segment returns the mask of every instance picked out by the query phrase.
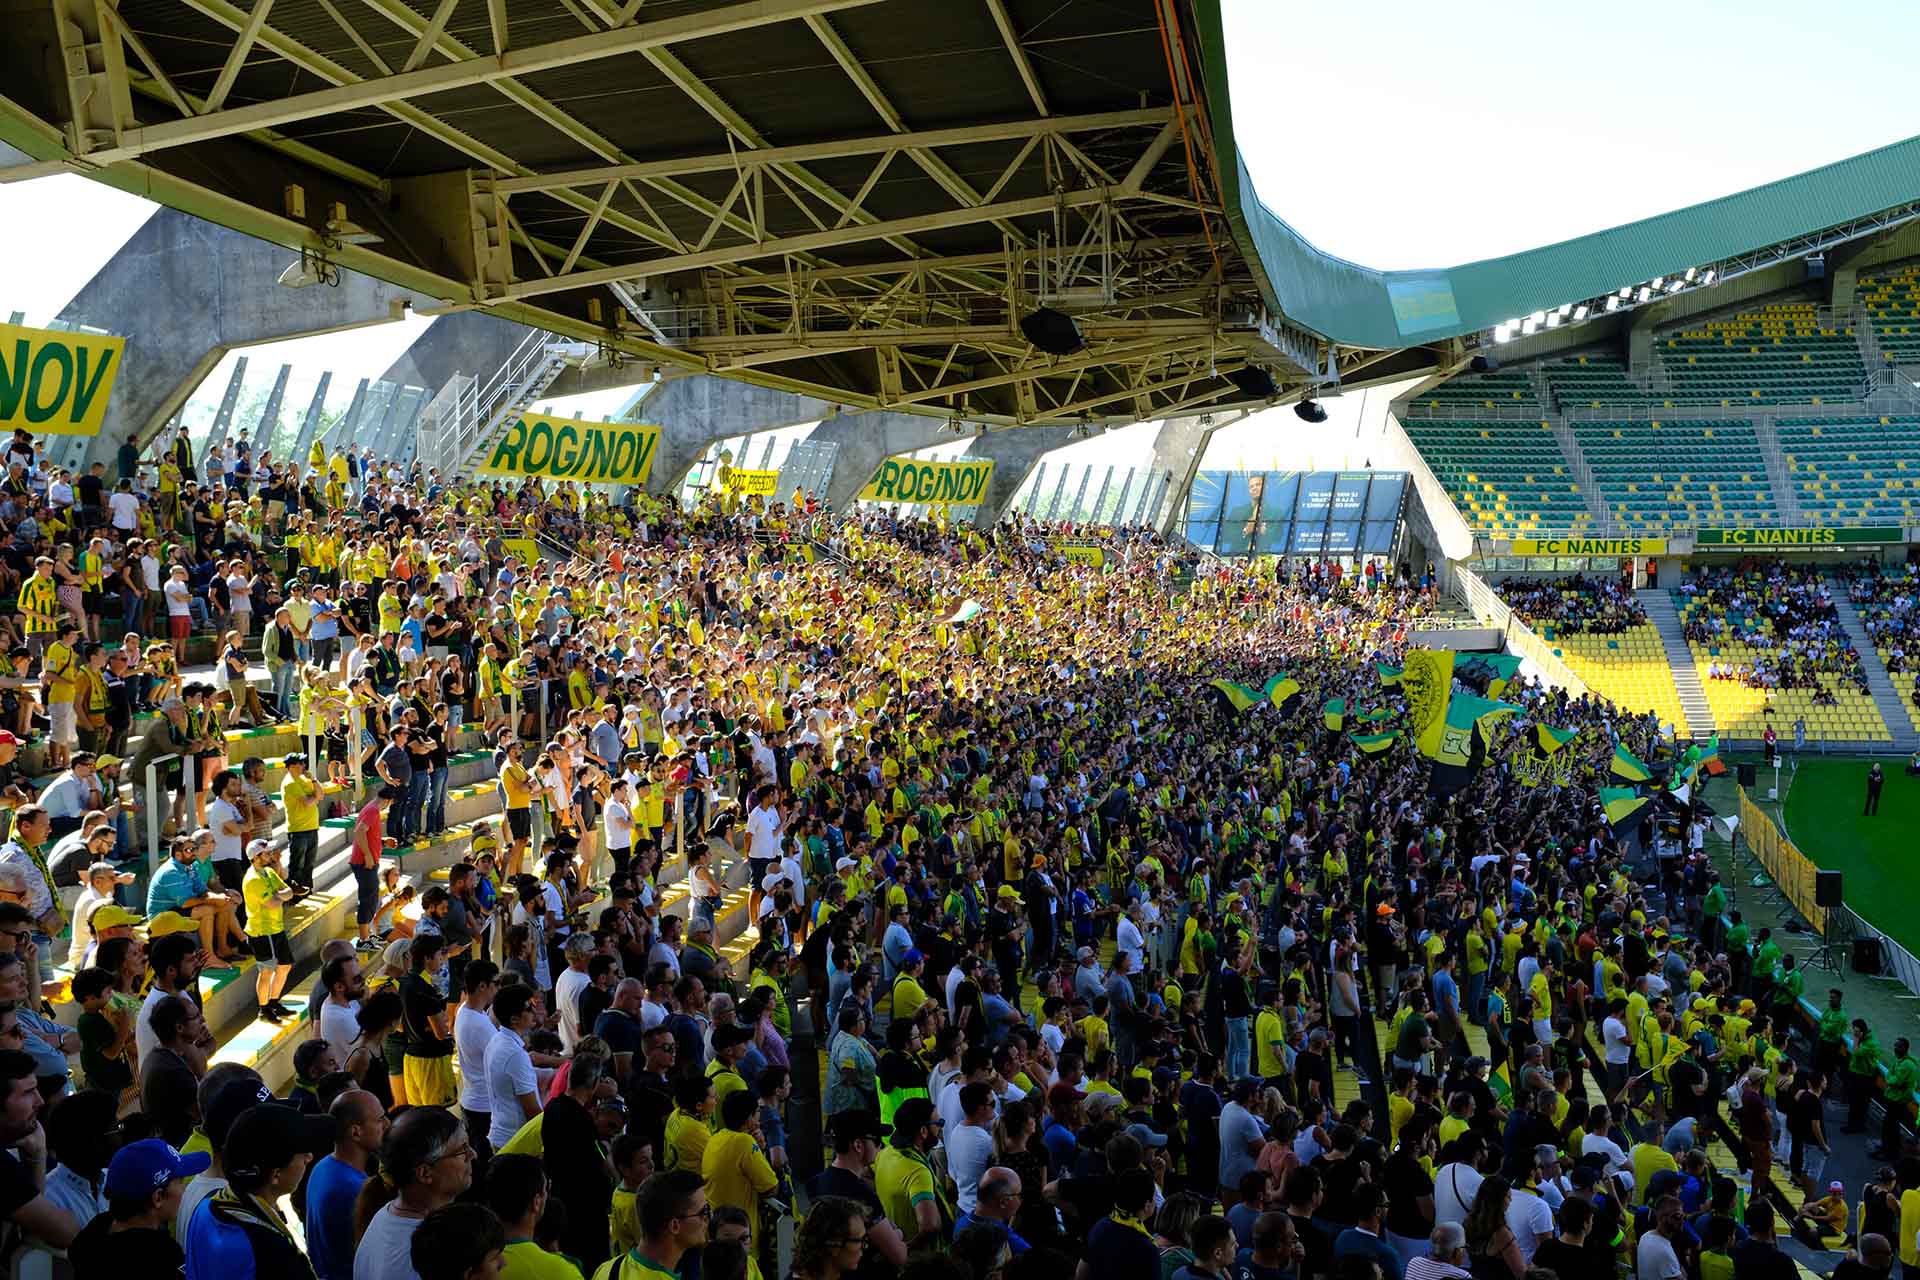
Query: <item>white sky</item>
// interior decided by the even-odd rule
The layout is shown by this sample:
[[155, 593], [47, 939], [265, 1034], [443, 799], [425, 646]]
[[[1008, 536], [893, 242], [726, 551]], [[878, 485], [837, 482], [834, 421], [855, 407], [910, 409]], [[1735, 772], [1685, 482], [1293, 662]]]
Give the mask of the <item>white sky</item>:
[[1444, 9], [1412, 0], [1317, 4], [1222, 0], [1236, 136], [1263, 203], [1324, 251], [1376, 269], [1443, 267], [1552, 243], [1773, 181], [1920, 133], [1912, 101], [1911, 52], [1920, 41], [1920, 4], [1867, 0], [1836, 7], [1797, 0], [1624, 0], [1598, 5], [1533, 0]]

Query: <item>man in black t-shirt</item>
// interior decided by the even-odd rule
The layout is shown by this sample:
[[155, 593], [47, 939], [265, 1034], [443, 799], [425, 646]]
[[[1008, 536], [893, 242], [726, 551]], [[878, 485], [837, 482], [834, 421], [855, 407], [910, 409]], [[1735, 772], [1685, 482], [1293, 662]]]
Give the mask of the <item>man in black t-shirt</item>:
[[853, 1280], [876, 1280], [897, 1274], [898, 1267], [906, 1261], [906, 1245], [897, 1227], [886, 1219], [869, 1172], [879, 1153], [886, 1129], [872, 1112], [858, 1109], [839, 1112], [829, 1119], [826, 1133], [834, 1148], [833, 1163], [805, 1183], [809, 1199], [815, 1202], [825, 1195], [843, 1196], [860, 1204], [866, 1217], [869, 1244], [858, 1267], [852, 1274]]
[[405, 1039], [405, 1077], [408, 1102], [417, 1106], [453, 1106], [457, 1097], [452, 1064], [453, 1042], [450, 1035], [446, 1000], [431, 981], [444, 955], [444, 941], [438, 933], [418, 932], [409, 951], [411, 971], [398, 988], [402, 1001], [402, 1027]]

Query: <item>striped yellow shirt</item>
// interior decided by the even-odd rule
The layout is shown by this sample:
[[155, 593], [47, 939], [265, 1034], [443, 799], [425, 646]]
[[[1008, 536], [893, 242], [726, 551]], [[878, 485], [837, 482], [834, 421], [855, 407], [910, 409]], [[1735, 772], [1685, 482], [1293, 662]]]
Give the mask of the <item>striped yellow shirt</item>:
[[17, 600], [17, 608], [26, 619], [26, 630], [30, 633], [51, 633], [57, 630], [56, 618], [60, 610], [55, 582], [49, 577], [32, 576], [22, 585]]

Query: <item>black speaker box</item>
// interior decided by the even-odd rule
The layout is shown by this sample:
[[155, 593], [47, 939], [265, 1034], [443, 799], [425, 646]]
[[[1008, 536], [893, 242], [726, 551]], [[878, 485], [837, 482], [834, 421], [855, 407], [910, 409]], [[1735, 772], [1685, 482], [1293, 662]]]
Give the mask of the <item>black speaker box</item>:
[[1062, 356], [1072, 354], [1082, 349], [1085, 344], [1075, 321], [1069, 316], [1055, 309], [1043, 307], [1021, 318], [1020, 327], [1028, 341], [1045, 353]]
[[1842, 874], [1839, 870], [1816, 870], [1815, 901], [1818, 906], [1829, 908], [1836, 908], [1843, 905], [1842, 890]]
[[1249, 366], [1228, 371], [1225, 376], [1244, 395], [1254, 398], [1269, 398], [1277, 393], [1276, 383], [1269, 372], [1261, 368]]
[[1737, 765], [1737, 780], [1740, 787], [1753, 788], [1757, 783], [1757, 765], [1752, 762], [1742, 762]]

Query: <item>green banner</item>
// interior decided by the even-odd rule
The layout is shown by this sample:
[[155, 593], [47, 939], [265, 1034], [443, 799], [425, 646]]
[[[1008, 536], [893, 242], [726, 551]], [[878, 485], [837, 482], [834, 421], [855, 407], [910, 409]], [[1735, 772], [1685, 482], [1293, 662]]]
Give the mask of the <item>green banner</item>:
[[1905, 529], [1900, 526], [1870, 526], [1865, 527], [1771, 528], [1700, 528], [1696, 534], [1696, 546], [1701, 549], [1718, 546], [1744, 548], [1817, 548], [1833, 546], [1888, 544], [1905, 544]]

